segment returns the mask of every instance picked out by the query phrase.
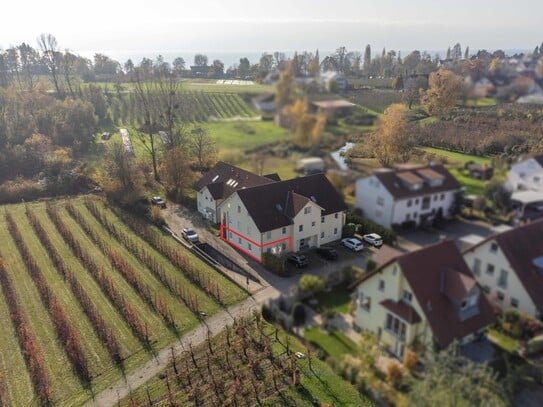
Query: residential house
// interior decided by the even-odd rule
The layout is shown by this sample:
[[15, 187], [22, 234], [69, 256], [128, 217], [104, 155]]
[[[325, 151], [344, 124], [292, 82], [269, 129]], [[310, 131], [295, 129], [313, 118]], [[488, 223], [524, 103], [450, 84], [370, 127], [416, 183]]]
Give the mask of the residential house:
[[252, 99], [252, 103], [255, 108], [260, 114], [263, 119], [273, 119], [276, 111], [277, 107], [274, 101], [275, 99], [275, 93], [267, 92], [253, 98]]
[[463, 254], [466, 261], [479, 283], [493, 302], [502, 309], [514, 308], [533, 316], [541, 318], [543, 314], [543, 220], [538, 220], [519, 227], [510, 229], [490, 236], [467, 249]]
[[402, 357], [406, 347], [413, 347], [421, 349], [445, 348], [455, 340], [462, 344], [467, 343], [473, 339], [487, 326], [496, 320], [491, 304], [485, 296], [453, 241], [443, 241], [434, 245], [392, 258], [373, 271], [363, 276], [356, 282], [357, 290], [355, 324], [360, 328], [374, 333], [381, 344], [398, 357]]
[[506, 185], [511, 191], [526, 190], [531, 190], [541, 192], [543, 192], [543, 155], [539, 155], [518, 162], [512, 165], [507, 177]]
[[277, 174], [272, 174], [264, 176], [260, 176], [221, 161], [219, 161], [199, 180], [195, 186], [197, 193], [197, 210], [207, 219], [217, 224], [221, 218], [220, 209], [220, 204], [237, 190], [275, 182], [280, 180]]
[[489, 180], [493, 177], [494, 171], [493, 167], [489, 166], [486, 164], [482, 165], [478, 163], [471, 162], [471, 163], [466, 164], [465, 168], [468, 170], [470, 178], [484, 180]]
[[401, 225], [407, 223], [418, 225], [425, 225], [433, 222], [435, 218], [447, 218], [451, 216], [457, 200], [456, 196], [462, 188], [459, 182], [441, 165], [429, 165], [427, 166], [398, 169], [379, 169], [374, 171], [372, 175], [356, 181], [356, 207], [362, 209], [364, 216], [385, 227], [389, 228], [393, 225]]
[[221, 238], [234, 247], [257, 261], [261, 261], [264, 253], [283, 254], [290, 251], [298, 251], [311, 247], [315, 247], [340, 239], [345, 221], [345, 212], [347, 208], [341, 197], [322, 173], [285, 181], [266, 183], [251, 187], [239, 188], [220, 203]]
[[338, 72], [332, 71], [327, 71], [321, 74], [321, 80], [325, 87], [327, 91], [345, 92], [348, 86], [348, 83], [344, 75]]
[[334, 123], [339, 118], [347, 116], [352, 113], [352, 109], [356, 105], [346, 100], [324, 100], [320, 101], [315, 101], [310, 103], [309, 110], [310, 114], [317, 114], [321, 113], [326, 115], [327, 123]]

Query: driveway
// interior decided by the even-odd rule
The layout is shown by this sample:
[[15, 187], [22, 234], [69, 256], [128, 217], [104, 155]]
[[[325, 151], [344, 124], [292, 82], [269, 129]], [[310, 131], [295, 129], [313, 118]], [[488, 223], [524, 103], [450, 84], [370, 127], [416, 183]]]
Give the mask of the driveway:
[[476, 234], [485, 237], [491, 234], [491, 225], [480, 221], [455, 220], [447, 223], [439, 229], [434, 228], [424, 229], [418, 229], [413, 231], [403, 232], [398, 235], [398, 244], [402, 250], [413, 251], [429, 245], [434, 244], [444, 239], [453, 239], [458, 245], [458, 240], [465, 235]]

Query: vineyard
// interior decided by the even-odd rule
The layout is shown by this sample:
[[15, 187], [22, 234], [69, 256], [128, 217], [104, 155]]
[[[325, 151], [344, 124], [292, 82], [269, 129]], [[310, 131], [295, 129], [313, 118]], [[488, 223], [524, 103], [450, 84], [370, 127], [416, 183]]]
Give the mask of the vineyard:
[[[132, 407], [143, 406], [272, 406], [299, 406], [326, 405], [349, 406], [372, 406], [370, 401], [362, 398], [354, 388], [335, 374], [326, 364], [315, 357], [298, 342], [283, 331], [269, 324], [260, 315], [256, 314], [250, 317], [239, 319], [217, 336], [207, 338], [205, 342], [195, 348], [190, 346], [180, 355], [170, 358], [168, 368], [148, 383], [133, 392], [122, 401], [121, 405]], [[296, 352], [306, 352], [306, 357], [297, 358]]]
[[2, 352], [0, 356], [0, 405], [25, 406], [54, 404], [59, 406], [80, 405], [129, 371], [141, 365], [157, 352], [197, 325], [203, 315], [210, 315], [245, 298], [244, 292], [154, 227], [94, 197], [4, 206], [0, 211], [0, 309]]
[[[193, 91], [182, 91], [177, 96], [177, 102], [179, 115], [179, 119], [184, 122], [230, 121], [239, 119], [241, 120], [251, 118], [257, 116], [256, 112], [249, 106], [239, 94], [233, 93]], [[115, 123], [132, 124], [138, 123], [141, 116], [139, 111], [137, 96], [133, 93], [123, 94], [113, 99], [112, 98], [111, 109], [112, 118]]]

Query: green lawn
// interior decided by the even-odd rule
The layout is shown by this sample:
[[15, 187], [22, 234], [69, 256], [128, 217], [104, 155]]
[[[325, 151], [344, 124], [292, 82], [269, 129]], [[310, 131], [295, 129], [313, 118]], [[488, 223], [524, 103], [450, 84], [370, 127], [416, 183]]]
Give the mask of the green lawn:
[[322, 313], [326, 311], [332, 311], [338, 313], [345, 313], [349, 312], [349, 308], [352, 301], [350, 295], [351, 293], [347, 290], [347, 286], [345, 284], [341, 284], [334, 287], [331, 291], [327, 292], [323, 291], [315, 295], [315, 300], [316, 298], [318, 302], [317, 307], [318, 312]]
[[489, 339], [501, 348], [507, 352], [511, 353], [517, 350], [518, 346], [518, 342], [514, 339], [496, 330], [497, 329], [489, 328], [488, 333]]
[[464, 164], [467, 162], [472, 161], [476, 163], [491, 165], [491, 158], [459, 153], [441, 149], [429, 147], [420, 147], [418, 148], [424, 151], [430, 153], [446, 158], [451, 164], [455, 163]]
[[334, 330], [329, 333], [324, 331], [317, 327], [305, 330], [304, 335], [304, 339], [323, 350], [328, 355], [337, 358], [338, 360], [345, 354], [355, 354], [357, 351], [357, 345], [350, 339], [341, 332], [337, 330]]
[[252, 149], [256, 147], [285, 139], [290, 137], [290, 132], [277, 126], [271, 121], [253, 121], [249, 122], [220, 122], [208, 123], [203, 125], [216, 140], [220, 151], [225, 150], [234, 150], [243, 151]]
[[466, 193], [480, 196], [484, 195], [485, 187], [485, 181], [474, 179], [466, 175], [457, 168], [448, 168], [450, 172], [466, 189]]

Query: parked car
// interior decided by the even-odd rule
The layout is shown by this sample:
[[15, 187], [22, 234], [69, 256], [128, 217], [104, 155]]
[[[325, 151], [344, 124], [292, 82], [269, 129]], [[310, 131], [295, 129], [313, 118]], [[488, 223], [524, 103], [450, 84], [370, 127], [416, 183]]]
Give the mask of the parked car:
[[287, 262], [293, 264], [298, 268], [300, 268], [308, 266], [309, 262], [306, 256], [301, 254], [292, 253], [287, 255]]
[[379, 247], [383, 245], [383, 241], [381, 236], [375, 233], [369, 233], [371, 234], [367, 234], [363, 235], [363, 241], [375, 247]]
[[336, 249], [333, 248], [328, 246], [321, 246], [316, 249], [317, 254], [318, 254], [322, 257], [329, 260], [335, 260], [338, 258], [338, 254], [336, 250]]
[[151, 201], [152, 204], [158, 206], [162, 208], [166, 208], [166, 203], [161, 197], [157, 196], [156, 196], [152, 198]]
[[192, 243], [195, 243], [199, 241], [199, 238], [197, 233], [191, 228], [183, 228], [182, 231], [182, 237], [186, 240]]
[[354, 238], [345, 238], [341, 240], [341, 244], [342, 244], [349, 249], [356, 252], [362, 250], [364, 246], [362, 242], [358, 239]]

